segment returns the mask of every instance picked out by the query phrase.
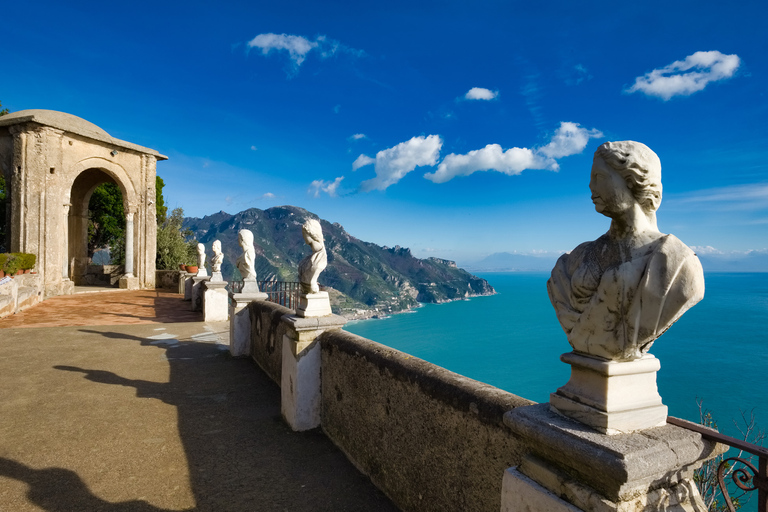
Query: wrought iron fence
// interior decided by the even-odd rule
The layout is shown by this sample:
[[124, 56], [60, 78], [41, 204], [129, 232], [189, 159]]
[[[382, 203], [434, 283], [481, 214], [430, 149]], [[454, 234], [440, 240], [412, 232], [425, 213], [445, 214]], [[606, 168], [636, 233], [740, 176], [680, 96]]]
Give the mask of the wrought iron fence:
[[[299, 302], [300, 282], [291, 282], [271, 280], [257, 282], [260, 291], [268, 294], [268, 300], [293, 310], [297, 308]], [[233, 293], [242, 293], [243, 281], [229, 281], [228, 284], [229, 291]]]
[[[758, 512], [768, 512], [768, 448], [763, 447], [716, 432], [701, 425], [677, 418], [667, 417], [667, 423], [700, 433], [704, 439], [721, 443], [740, 450], [739, 456], [735, 457], [724, 458], [719, 465], [717, 470], [718, 484], [729, 511], [735, 512], [735, 508], [726, 485], [726, 471], [733, 467], [731, 478], [736, 487], [744, 492], [758, 491]], [[749, 460], [740, 455], [745, 452], [758, 457], [758, 468]]]

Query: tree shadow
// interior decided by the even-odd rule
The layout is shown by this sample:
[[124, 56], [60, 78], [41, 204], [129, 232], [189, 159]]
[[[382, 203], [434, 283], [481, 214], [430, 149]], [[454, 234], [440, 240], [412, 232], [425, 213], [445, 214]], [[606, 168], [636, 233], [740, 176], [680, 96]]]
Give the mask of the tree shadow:
[[[150, 339], [122, 332], [81, 329], [82, 333], [95, 334], [111, 339], [135, 342], [148, 349], [162, 350], [171, 369], [168, 382], [155, 382], [125, 378], [111, 371], [58, 364], [54, 369], [81, 374], [95, 386], [121, 386], [135, 389], [137, 398], [159, 399], [177, 409], [178, 431], [188, 461], [191, 489], [197, 505], [195, 510], [208, 511], [318, 511], [399, 510], [358, 471], [319, 429], [299, 433], [291, 431], [280, 416], [280, 389], [251, 360], [232, 358], [224, 346], [215, 343], [173, 339]], [[95, 499], [80, 482], [73, 482], [73, 504], [82, 496], [86, 504]], [[46, 494], [42, 488], [48, 485], [52, 494], [66, 490], [46, 479], [37, 479], [37, 494]], [[48, 510], [64, 510], [60, 508], [46, 508], [55, 504], [39, 498], [42, 507]], [[81, 505], [69, 510], [100, 510]], [[31, 473], [19, 470], [28, 482]], [[69, 471], [68, 479], [77, 479], [77, 475]], [[133, 508], [138, 511], [159, 509]], [[68, 471], [55, 468], [46, 471]]]

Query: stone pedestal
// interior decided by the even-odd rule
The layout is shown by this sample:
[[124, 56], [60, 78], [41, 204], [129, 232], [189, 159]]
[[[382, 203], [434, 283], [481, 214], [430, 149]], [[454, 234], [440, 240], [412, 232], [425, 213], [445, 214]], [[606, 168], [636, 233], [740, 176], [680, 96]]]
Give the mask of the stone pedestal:
[[229, 311], [230, 331], [229, 346], [230, 354], [234, 357], [245, 356], [250, 355], [251, 329], [251, 324], [249, 312], [247, 307], [250, 302], [257, 300], [265, 301], [269, 298], [267, 293], [257, 292], [259, 293], [229, 293], [230, 300]]
[[202, 282], [203, 292], [203, 318], [205, 322], [227, 321], [229, 314], [228, 293], [226, 289], [227, 283], [223, 281], [215, 281], [211, 280]]
[[287, 334], [283, 335], [282, 352], [281, 396], [281, 412], [286, 421], [294, 431], [308, 430], [320, 426], [321, 386], [320, 364], [321, 358], [321, 348], [315, 339], [323, 332], [342, 328], [346, 321], [343, 317], [335, 315], [310, 318], [305, 318], [294, 315], [284, 315], [281, 320], [288, 327]]
[[218, 272], [212, 272], [210, 281], [213, 282], [224, 282], [222, 274], [219, 270]]
[[[182, 270], [179, 275], [178, 289], [178, 293], [184, 296], [184, 300], [191, 300], [191, 296], [189, 297], [187, 296], [186, 285], [187, 279], [191, 279], [193, 275], [187, 272]], [[191, 288], [190, 293], [191, 295]]]
[[202, 283], [211, 279], [209, 276], [200, 276], [198, 275], [192, 278], [191, 293], [191, 311], [202, 311], [203, 303], [203, 293]]
[[296, 315], [300, 317], [320, 317], [330, 315], [332, 314], [329, 300], [329, 296], [327, 292], [322, 291], [317, 293], [307, 294], [300, 294], [299, 300], [299, 304], [296, 310]]
[[193, 292], [193, 283], [194, 285], [193, 279], [196, 275], [191, 273], [183, 272], [180, 281], [183, 280], [184, 286], [184, 301], [191, 301]]
[[119, 289], [138, 290], [139, 288], [139, 279], [132, 275], [126, 274], [119, 279]]
[[700, 434], [672, 425], [665, 425], [635, 433], [610, 436], [598, 433], [580, 423], [552, 412], [547, 403], [513, 409], [504, 415], [504, 423], [524, 442], [526, 452], [520, 465], [507, 471], [503, 480], [501, 511], [509, 512], [539, 510], [571, 512], [577, 510], [605, 512], [659, 510], [707, 512], [693, 480], [693, 471], [706, 460], [725, 450], [725, 446], [703, 440]]
[[561, 360], [571, 366], [571, 376], [569, 382], [550, 396], [550, 403], [556, 412], [585, 424], [603, 433], [610, 434], [627, 433], [666, 424], [667, 407], [663, 405], [656, 383], [656, 374], [660, 367], [660, 361], [648, 353], [640, 359], [627, 362], [607, 361], [570, 352], [562, 355]]
[[241, 292], [243, 294], [257, 294], [262, 292], [259, 289], [257, 281], [254, 279], [245, 279], [243, 282], [243, 286]]

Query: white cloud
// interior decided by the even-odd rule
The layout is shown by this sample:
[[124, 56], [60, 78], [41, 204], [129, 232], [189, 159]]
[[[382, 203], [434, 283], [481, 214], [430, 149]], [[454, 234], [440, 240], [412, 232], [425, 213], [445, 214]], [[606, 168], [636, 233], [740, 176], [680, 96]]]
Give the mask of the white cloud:
[[711, 246], [691, 246], [691, 248], [695, 253], [699, 255], [708, 254], [724, 254], [723, 252]]
[[253, 145], [249, 148], [253, 151], [257, 151], [259, 149], [254, 145]]
[[481, 149], [471, 151], [466, 154], [449, 154], [442, 161], [435, 172], [425, 174], [424, 177], [436, 183], [444, 183], [458, 176], [467, 176], [478, 171], [494, 170], [509, 175], [516, 175], [527, 169], [543, 169], [556, 171], [560, 168], [556, 159], [582, 152], [586, 146], [590, 138], [602, 137], [602, 133], [595, 129], [589, 130], [581, 127], [576, 123], [562, 122], [553, 136], [550, 143], [540, 148], [534, 149], [514, 147], [504, 151], [499, 144], [490, 144]]
[[499, 144], [489, 144], [485, 148], [471, 151], [466, 154], [450, 154], [445, 157], [434, 173], [428, 173], [423, 176], [436, 183], [444, 183], [457, 176], [466, 176], [478, 171], [495, 170], [510, 175], [520, 174], [524, 169], [544, 169], [549, 168], [556, 171], [557, 164], [554, 160], [543, 157], [526, 148], [520, 148], [514, 147], [504, 152]]
[[248, 49], [259, 48], [263, 55], [267, 55], [274, 50], [287, 52], [291, 62], [290, 74], [295, 74], [310, 52], [314, 50], [318, 52], [320, 57], [324, 59], [340, 53], [345, 53], [357, 57], [363, 56], [364, 52], [346, 46], [335, 40], [330, 39], [323, 35], [317, 37], [312, 41], [302, 36], [283, 34], [265, 33], [258, 35], [247, 43]]
[[468, 100], [492, 100], [498, 97], [499, 93], [498, 91], [492, 91], [485, 88], [473, 87], [465, 94], [464, 98]]
[[352, 170], [355, 171], [361, 167], [377, 162], [374, 158], [369, 157], [366, 155], [362, 154], [352, 163]]
[[[419, 136], [377, 153], [374, 163], [375, 167], [376, 177], [365, 181], [361, 183], [360, 189], [365, 192], [373, 190], [383, 190], [399, 181], [407, 174], [420, 166], [434, 166], [437, 162], [443, 141], [438, 135], [430, 135], [426, 137]], [[354, 162], [359, 163], [363, 162], [372, 163], [370, 158], [360, 159], [366, 155], [362, 155]]]
[[704, 89], [711, 82], [731, 78], [740, 65], [740, 58], [736, 55], [725, 55], [718, 51], [698, 51], [681, 61], [676, 61], [662, 68], [656, 69], [636, 79], [634, 84], [624, 92], [633, 93], [639, 91], [647, 95], [659, 97], [666, 101], [677, 95], [687, 96]]
[[337, 178], [333, 181], [313, 180], [308, 189], [308, 193], [312, 193], [314, 197], [319, 197], [320, 193], [323, 192], [327, 193], [331, 197], [337, 197], [337, 190], [341, 182], [345, 178], [342, 176]]
[[275, 199], [277, 196], [269, 191], [258, 198], [260, 200]]
[[602, 132], [595, 129], [589, 130], [580, 127], [578, 123], [568, 122], [561, 122], [560, 126], [556, 131], [552, 138], [550, 143], [538, 150], [542, 154], [550, 158], [555, 159], [580, 153], [584, 150], [590, 138], [598, 138], [603, 136]]
[[333, 108], [334, 113], [337, 114], [340, 112], [341, 105], [336, 104]]
[[367, 138], [366, 134], [358, 133], [353, 135], [350, 138], [350, 140], [358, 140]]

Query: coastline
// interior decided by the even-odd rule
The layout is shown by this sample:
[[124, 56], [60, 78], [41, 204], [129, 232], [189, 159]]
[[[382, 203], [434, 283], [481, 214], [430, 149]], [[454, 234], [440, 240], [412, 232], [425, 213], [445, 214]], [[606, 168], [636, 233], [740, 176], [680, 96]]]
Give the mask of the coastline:
[[467, 301], [473, 298], [492, 296], [499, 293], [495, 290], [490, 293], [473, 294], [458, 298], [450, 299], [445, 299], [429, 303], [424, 303], [420, 302], [415, 306], [395, 311], [381, 312], [374, 309], [359, 309], [354, 312], [343, 311], [337, 314], [343, 317], [349, 322], [358, 322], [368, 320], [383, 320], [395, 315], [411, 313], [415, 313], [426, 304], [443, 304], [458, 301]]

